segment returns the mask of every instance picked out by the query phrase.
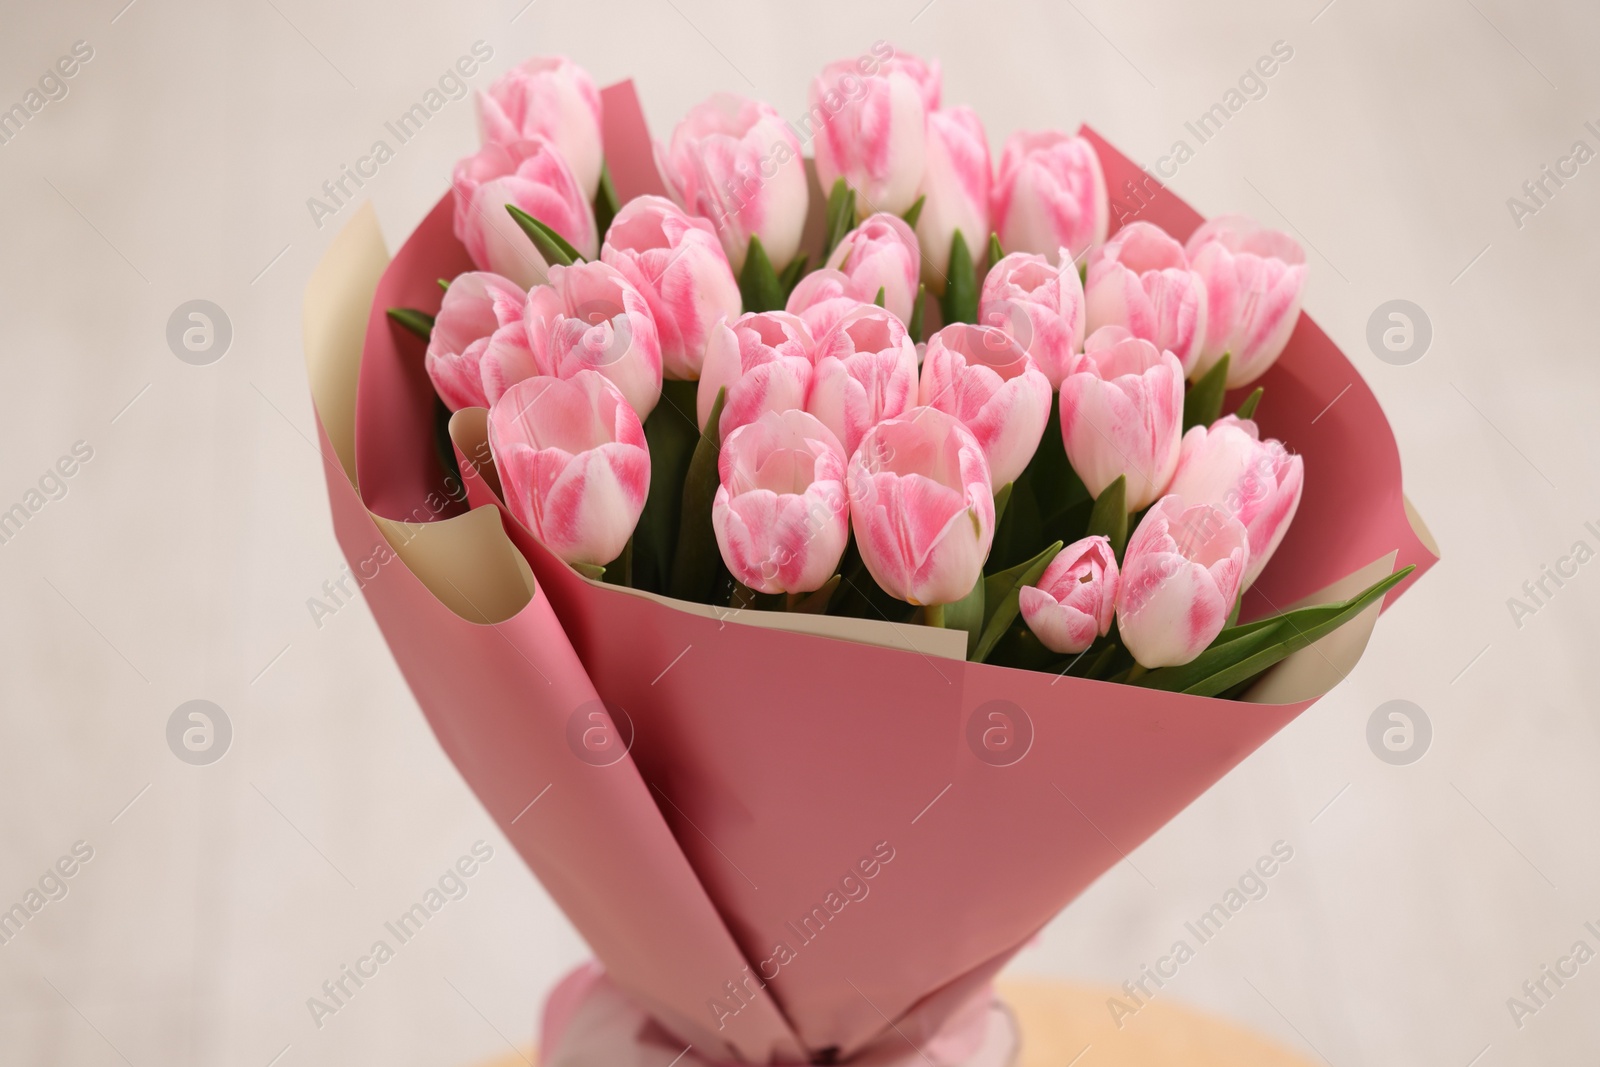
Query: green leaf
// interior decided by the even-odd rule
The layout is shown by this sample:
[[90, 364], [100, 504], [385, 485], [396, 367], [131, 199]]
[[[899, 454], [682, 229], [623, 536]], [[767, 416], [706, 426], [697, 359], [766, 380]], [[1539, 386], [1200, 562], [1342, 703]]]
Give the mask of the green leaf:
[[985, 578], [980, 574], [972, 589], [960, 600], [945, 606], [941, 624], [944, 628], [965, 630], [968, 636], [967, 645], [967, 657], [971, 657], [976, 649], [984, 626], [986, 586]]
[[988, 249], [989, 255], [989, 265], [991, 268], [1002, 259], [1004, 255], [1002, 247], [999, 239], [997, 233], [991, 232], [989, 239]]
[[1198, 379], [1190, 384], [1184, 399], [1183, 424], [1184, 431], [1198, 425], [1208, 426], [1219, 418], [1226, 389], [1226, 381], [1230, 356], [1225, 352], [1217, 363]]
[[956, 322], [971, 323], [976, 321], [978, 304], [975, 271], [971, 255], [961, 231], [957, 229], [953, 234], [945, 295], [943, 305], [945, 326]]
[[645, 505], [633, 536], [634, 587], [666, 594], [680, 526], [684, 484], [700, 434], [695, 418], [698, 382], [665, 380], [660, 401], [645, 421], [643, 427], [650, 456], [651, 481]]
[[1059, 540], [1027, 562], [989, 576], [983, 579], [986, 616], [981, 637], [976, 646], [969, 654], [969, 659], [975, 662], [984, 662], [995, 645], [1011, 626], [1018, 614], [1020, 589], [1024, 586], [1035, 583], [1064, 545]]
[[926, 200], [926, 195], [920, 195], [907, 211], [902, 216], [903, 220], [910, 228], [915, 229]]
[[389, 318], [426, 342], [431, 339], [431, 332], [435, 321], [434, 316], [415, 309], [403, 308], [388, 308], [387, 313]]
[[506, 204], [506, 209], [534, 245], [547, 264], [564, 266], [584, 260], [574, 247], [547, 225], [512, 204]]
[[441, 277], [437, 279], [437, 283], [442, 291], [448, 291], [451, 283], [450, 280]]
[[995, 505], [995, 523], [997, 529], [1004, 516], [1014, 489], [1015, 481], [1004, 484], [994, 495]]
[[584, 576], [592, 580], [598, 581], [603, 580], [606, 568], [602, 566], [588, 563], [571, 563], [570, 566]]
[[695, 448], [683, 487], [681, 518], [670, 583], [671, 595], [675, 598], [703, 603], [711, 602], [721, 560], [711, 520], [712, 503], [719, 485], [718, 456], [720, 448], [719, 423], [726, 396], [726, 387], [719, 390], [705, 427]]
[[926, 286], [920, 283], [914, 303], [910, 322], [908, 326], [908, 331], [914, 343], [919, 343], [923, 340], [924, 306], [926, 298]]
[[1255, 412], [1264, 394], [1264, 387], [1257, 387], [1241, 404], [1235, 413], [1239, 419], [1252, 419]]
[[758, 312], [781, 310], [784, 304], [784, 296], [776, 273], [759, 237], [752, 236], [744, 266], [740, 276], [739, 283], [745, 312]]
[[1250, 624], [1224, 629], [1207, 649], [1188, 664], [1151, 670], [1136, 680], [1140, 686], [1204, 696], [1216, 696], [1248, 681], [1278, 662], [1341, 627], [1385, 595], [1416, 568], [1410, 565], [1384, 578], [1356, 596], [1334, 604], [1304, 608]]
[[596, 220], [597, 232], [602, 242], [621, 205], [607, 164], [603, 162], [599, 185], [593, 205]]
[[826, 224], [823, 257], [827, 258], [842, 239], [855, 225], [855, 191], [849, 187], [844, 178], [837, 178], [828, 198], [825, 220]]
[[1097, 497], [1090, 515], [1087, 533], [1092, 536], [1107, 536], [1120, 563], [1128, 535], [1128, 515], [1126, 509], [1126, 475], [1121, 475]]
[[787, 610], [794, 613], [817, 614], [825, 614], [834, 593], [839, 588], [843, 575], [836, 574], [817, 590], [809, 593], [791, 594]]
[[802, 254], [792, 260], [779, 276], [779, 282], [785, 302], [806, 272], [806, 268], [809, 262], [809, 255]]
[[886, 294], [886, 287], [880, 286], [874, 298], [874, 304], [881, 308], [885, 306]]

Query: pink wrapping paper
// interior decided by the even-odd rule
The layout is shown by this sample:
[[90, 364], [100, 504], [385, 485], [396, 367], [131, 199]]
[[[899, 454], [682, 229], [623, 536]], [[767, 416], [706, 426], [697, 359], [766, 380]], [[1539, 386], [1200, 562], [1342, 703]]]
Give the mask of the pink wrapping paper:
[[[584, 579], [543, 549], [501, 508], [505, 533], [530, 565], [539, 588], [519, 614], [492, 627], [461, 618], [401, 563], [390, 564], [365, 590], [374, 615], [444, 750], [601, 960], [610, 981], [706, 1061], [802, 1061], [823, 1050], [869, 1062], [936, 1041], [946, 1021], [979, 1000], [996, 971], [1053, 915], [1313, 701], [1276, 706], [1200, 698], [954, 660], [709, 617]], [[1397, 449], [1380, 408], [1352, 365], [1305, 315], [1285, 354], [1263, 380], [1262, 429], [1306, 457], [1306, 491], [1296, 523], [1245, 604], [1252, 617], [1298, 600], [1391, 553], [1422, 571], [1435, 560], [1405, 517]], [[467, 501], [431, 508], [446, 477], [432, 446], [433, 397], [416, 340], [384, 319], [386, 307], [438, 308], [436, 279], [469, 267], [451, 232], [448, 194], [405, 243], [377, 284], [360, 361], [354, 431], [357, 492], [324, 433], [336, 535], [351, 562], [369, 557], [382, 535], [371, 515], [465, 523], [467, 508], [500, 507], [492, 474], [463, 463]], [[605, 90], [607, 156], [619, 186], [637, 193], [658, 186], [637, 101], [628, 83]], [[1130, 204], [1123, 182], [1138, 181], [1146, 217], [1184, 239], [1201, 218], [1089, 130], [1115, 200]], [[577, 757], [571, 725], [599, 700], [631, 725], [632, 751], [605, 767]], [[982, 738], [989, 726], [1012, 730], [1014, 763], [995, 757]]]

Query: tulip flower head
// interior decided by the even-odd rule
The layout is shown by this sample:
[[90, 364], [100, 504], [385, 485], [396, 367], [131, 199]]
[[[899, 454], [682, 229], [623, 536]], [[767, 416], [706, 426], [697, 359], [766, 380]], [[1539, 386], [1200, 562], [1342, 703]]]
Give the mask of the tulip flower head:
[[568, 378], [584, 368], [598, 372], [616, 385], [643, 420], [659, 401], [663, 373], [660, 342], [647, 300], [617, 269], [600, 261], [550, 267], [548, 284], [530, 290], [524, 320], [537, 374]]
[[1119, 584], [1119, 568], [1109, 540], [1102, 536], [1089, 536], [1063, 548], [1049, 564], [1035, 585], [1023, 587], [1019, 592], [1019, 609], [1028, 627], [1045, 647], [1060, 654], [1075, 654], [1085, 652], [1096, 639], [1108, 633], [1112, 622]]
[[1051, 385], [1019, 342], [1006, 332], [994, 327], [956, 323], [942, 329], [929, 340], [924, 357], [918, 398], [921, 404], [952, 414], [971, 432], [983, 448], [995, 484], [1003, 486], [1017, 478], [1034, 455], [1048, 423], [1052, 397]]
[[454, 232], [479, 270], [500, 274], [526, 288], [545, 282], [548, 264], [505, 207], [512, 204], [551, 228], [572, 245], [586, 260], [597, 254], [598, 237], [591, 204], [558, 148], [546, 138], [535, 137], [506, 143], [491, 142], [457, 164], [453, 178], [454, 199]]
[[927, 114], [939, 94], [937, 69], [899, 56], [867, 73], [856, 60], [841, 60], [829, 65], [814, 79], [809, 92], [810, 114], [816, 118], [814, 154], [818, 177], [823, 190], [830, 190], [841, 176], [857, 194], [858, 213], [863, 216], [873, 212], [904, 213], [915, 200], [925, 167]]
[[922, 279], [931, 291], [942, 294], [945, 290], [954, 234], [959, 231], [974, 259], [979, 259], [990, 229], [990, 202], [992, 171], [987, 135], [976, 112], [966, 107], [957, 107], [928, 113], [926, 164], [918, 194], [925, 198], [916, 226], [916, 235], [922, 251]]
[[1183, 372], [1176, 358], [1147, 341], [1130, 335], [1125, 328], [1109, 327], [1090, 336], [1072, 373], [1063, 380], [1060, 392], [1060, 425], [1067, 456], [1092, 496], [1097, 497], [1120, 476], [1126, 476], [1126, 505], [1130, 513], [1142, 509], [1163, 494], [1176, 467], [1182, 430]]
[[1005, 330], [1025, 348], [1054, 389], [1058, 389], [1078, 358], [1085, 340], [1085, 313], [1082, 281], [1069, 253], [1062, 248], [1054, 265], [1042, 254], [1012, 252], [991, 267], [984, 280], [979, 307], [979, 322]]
[[1298, 320], [1306, 279], [1305, 250], [1289, 234], [1267, 229], [1245, 216], [1232, 215], [1210, 220], [1192, 234], [1185, 249], [1194, 271], [1204, 280], [1208, 300], [1206, 336], [1192, 374], [1198, 376], [1210, 369], [1225, 352], [1230, 356], [1226, 388], [1236, 388], [1260, 378], [1281, 355]]
[[753, 590], [765, 594], [811, 592], [823, 586], [836, 571], [848, 538], [848, 502], [845, 490], [846, 458], [838, 439], [816, 418], [798, 409], [781, 412], [768, 411], [724, 437], [718, 457], [720, 484], [712, 506], [712, 525], [723, 558], [734, 578]]
[[872, 305], [860, 305], [843, 316], [825, 335], [817, 336], [813, 356], [813, 376], [805, 409], [820, 419], [842, 442], [847, 455], [852, 455], [869, 429], [886, 418], [897, 417], [917, 404], [917, 349], [901, 321], [885, 309]]
[[1148, 669], [1189, 663], [1214, 640], [1224, 626], [1238, 596], [1249, 557], [1248, 534], [1238, 519], [1209, 504], [1187, 505], [1182, 497], [1169, 494], [1151, 508], [1130, 538], [1123, 558], [1115, 614], [1121, 638], [1137, 662]]
[[514, 384], [495, 404], [489, 413], [488, 440], [504, 491], [506, 508], [547, 548], [566, 562], [605, 565], [620, 556], [641, 514], [650, 482], [650, 459], [639, 418], [617, 387], [597, 372], [585, 369], [565, 378], [535, 376]]
[[472, 407], [488, 407], [480, 364], [494, 334], [503, 327], [521, 327], [527, 293], [510, 280], [489, 272], [467, 272], [456, 277], [445, 293], [432, 329], [424, 364], [437, 393], [451, 411]]
[[995, 519], [993, 490], [981, 445], [952, 415], [930, 408], [916, 408], [897, 418], [885, 420], [870, 430], [851, 459], [847, 484], [853, 527], [863, 561], [879, 586], [895, 597], [917, 605], [949, 604], [967, 595], [978, 581], [993, 538]]
[[734, 429], [756, 420], [765, 412], [803, 409], [812, 379], [813, 338], [801, 319], [785, 312], [748, 313], [729, 323], [721, 323], [713, 328], [697, 392], [697, 420], [704, 430], [720, 388], [728, 389], [719, 423], [719, 434], [725, 438]]
[[1055, 257], [1065, 248], [1076, 261], [1106, 240], [1110, 216], [1106, 184], [1099, 158], [1089, 141], [1057, 131], [1025, 132], [1014, 133], [1004, 146], [992, 192], [992, 219], [1003, 248]]
[[919, 284], [920, 256], [917, 238], [909, 226], [895, 214], [878, 213], [870, 216], [844, 236], [829, 256], [826, 267], [841, 272], [850, 278], [858, 292], [871, 294], [871, 300], [880, 288], [885, 292], [884, 306], [904, 323], [910, 322]]
[[1087, 329], [1092, 332], [1106, 325], [1117, 325], [1177, 356], [1187, 376], [1196, 372], [1207, 331], [1207, 294], [1204, 280], [1191, 267], [1182, 245], [1152, 223], [1132, 221], [1089, 257], [1086, 284]]
[[602, 100], [588, 71], [565, 57], [532, 57], [508, 71], [477, 97], [479, 127], [483, 142], [505, 144], [537, 137], [553, 142], [568, 164], [585, 196], [592, 201], [599, 185], [603, 159], [602, 134]]

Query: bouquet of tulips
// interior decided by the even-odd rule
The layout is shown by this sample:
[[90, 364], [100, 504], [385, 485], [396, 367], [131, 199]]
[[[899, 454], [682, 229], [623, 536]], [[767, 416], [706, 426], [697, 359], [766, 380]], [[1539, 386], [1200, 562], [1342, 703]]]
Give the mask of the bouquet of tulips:
[[878, 52], [828, 67], [812, 84], [816, 178], [829, 192], [817, 259], [801, 250], [812, 185], [795, 129], [766, 104], [720, 95], [694, 109], [655, 154], [669, 196], [641, 195], [620, 204], [602, 163], [601, 97], [586, 72], [566, 59], [531, 60], [481, 96], [482, 148], [455, 168], [454, 230], [477, 268], [449, 280], [435, 321], [412, 308], [392, 312], [427, 338], [426, 368], [446, 409], [487, 408], [488, 444], [510, 513], [547, 549], [590, 576], [698, 603], [920, 623], [965, 630], [969, 659], [1211, 695], [1241, 692], [1269, 666], [1347, 621], [1407, 575], [1389, 575], [1340, 606], [1236, 624], [1243, 593], [1268, 564], [1294, 519], [1304, 486], [1303, 461], [1251, 421], [1264, 390], [1223, 415], [1225, 391], [1250, 386], [1279, 359], [1301, 312], [1306, 256], [1294, 238], [1236, 215], [1208, 222], [1182, 243], [1151, 222], [1133, 221], [1108, 238], [1110, 201], [1097, 151], [1084, 137], [1019, 132], [1006, 143], [995, 175], [980, 118], [968, 107], [942, 107], [939, 65]]
[[881, 45], [822, 72], [797, 120], [754, 100], [715, 95], [656, 143], [629, 82], [600, 89], [570, 60], [537, 58], [512, 69], [479, 98], [482, 148], [457, 166], [451, 188], [390, 259], [369, 209], [355, 213], [307, 285], [305, 341], [336, 534], [388, 644], [445, 752], [599, 958], [566, 977], [547, 1001], [539, 1046], [547, 1066], [849, 1063], [865, 1067], [1003, 1067], [1016, 1040], [989, 987], [997, 971], [1077, 894], [1341, 679], [1358, 658], [1379, 613], [1437, 554], [1402, 492], [1393, 434], [1360, 375], [1301, 309], [1307, 265], [1295, 240], [1234, 215], [1205, 221], [1092, 131], [1014, 134], [993, 167], [983, 125], [970, 109], [942, 106], [939, 68]]

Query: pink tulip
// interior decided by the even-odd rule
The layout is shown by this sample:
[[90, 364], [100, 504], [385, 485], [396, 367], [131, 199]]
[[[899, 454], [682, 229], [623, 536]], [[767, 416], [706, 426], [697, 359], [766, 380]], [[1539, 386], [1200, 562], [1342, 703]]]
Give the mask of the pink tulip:
[[545, 282], [547, 263], [505, 208], [512, 204], [552, 228], [588, 260], [597, 253], [598, 236], [590, 203], [558, 149], [548, 139], [536, 138], [506, 144], [490, 143], [457, 164], [453, 179], [455, 197], [454, 232], [479, 270], [496, 272], [527, 288]]
[[550, 267], [549, 284], [531, 289], [524, 317], [528, 341], [538, 374], [567, 378], [585, 369], [596, 371], [617, 386], [642, 421], [659, 401], [663, 373], [659, 336], [646, 299], [617, 269], [599, 261]]
[[1180, 445], [1183, 399], [1183, 372], [1175, 356], [1118, 328], [1110, 328], [1089, 337], [1084, 354], [1061, 384], [1059, 407], [1063, 442], [1070, 463], [1095, 498], [1120, 476], [1125, 476], [1126, 507], [1130, 513], [1141, 510], [1164, 493], [1176, 466]]
[[1249, 561], [1242, 588], [1252, 585], [1278, 547], [1292, 522], [1302, 495], [1304, 476], [1302, 457], [1290, 454], [1277, 439], [1260, 440], [1256, 423], [1229, 415], [1208, 426], [1194, 426], [1183, 436], [1177, 469], [1168, 491], [1193, 504], [1210, 504], [1241, 521], [1249, 536]]
[[658, 163], [675, 199], [689, 212], [711, 220], [735, 273], [742, 271], [751, 237], [759, 237], [772, 265], [781, 272], [798, 251], [810, 195], [801, 147], [792, 129], [769, 104], [720, 92], [694, 108], [674, 131], [669, 149], [658, 149]]
[[923, 405], [944, 411], [958, 418], [982, 445], [994, 484], [1001, 487], [1018, 477], [1036, 452], [1048, 422], [1052, 398], [1051, 385], [1021, 345], [1008, 332], [992, 327], [957, 323], [943, 328], [928, 341], [923, 363], [918, 400]]
[[840, 271], [823, 268], [811, 272], [802, 277], [789, 296], [786, 307], [787, 311], [802, 318], [814, 338], [827, 336], [845, 315], [875, 301], [876, 291], [864, 295], [852, 279]]
[[717, 322], [737, 318], [741, 309], [741, 294], [720, 242], [708, 220], [687, 215], [671, 201], [658, 196], [640, 196], [623, 205], [609, 229], [601, 251], [601, 260], [619, 270], [646, 298], [659, 333], [664, 376], [676, 380], [697, 380], [711, 329]]
[[426, 351], [425, 366], [439, 396], [452, 411], [473, 407], [488, 407], [480, 366], [485, 349], [489, 346], [491, 336], [503, 327], [521, 325], [527, 295], [522, 288], [504, 277], [488, 272], [468, 272], [457, 276], [445, 293]]
[[1207, 296], [1204, 280], [1191, 269], [1182, 245], [1154, 224], [1134, 221], [1121, 229], [1105, 244], [1093, 252], [1089, 259], [1086, 283], [1087, 328], [1091, 333], [1103, 326], [1118, 325], [1174, 354], [1188, 375], [1196, 371], [1207, 330]]
[[724, 439], [735, 429], [757, 420], [763, 413], [803, 409], [811, 383], [813, 339], [801, 318], [784, 312], [748, 313], [729, 323], [720, 323], [713, 327], [697, 392], [697, 421], [704, 430], [720, 388], [728, 389], [719, 424], [719, 433]]
[[992, 194], [993, 226], [1004, 249], [1056, 256], [1063, 247], [1077, 260], [1106, 239], [1110, 218], [1105, 179], [1096, 151], [1086, 139], [1057, 131], [1029, 132], [1014, 133], [1003, 149]]
[[1059, 654], [1077, 654], [1086, 651], [1097, 638], [1108, 634], [1113, 617], [1119, 583], [1119, 569], [1109, 540], [1102, 536], [1089, 536], [1065, 547], [1053, 559], [1034, 586], [1024, 586], [1019, 592], [1019, 609], [1028, 627], [1045, 647]]
[[898, 418], [882, 421], [867, 434], [851, 460], [847, 484], [854, 532], [862, 558], [877, 585], [893, 596], [916, 605], [947, 604], [965, 597], [978, 581], [993, 538], [995, 521], [993, 490], [981, 445], [954, 417], [935, 409], [915, 408]]
[[1012, 252], [990, 268], [981, 292], [979, 318], [983, 324], [1004, 329], [1023, 345], [1055, 390], [1071, 370], [1085, 339], [1085, 308], [1081, 279], [1069, 253], [1060, 255], [1054, 267], [1043, 255]]
[[1151, 508], [1131, 537], [1125, 551], [1117, 597], [1116, 614], [1120, 637], [1141, 667], [1152, 668], [1189, 663], [1212, 642], [1224, 626], [1238, 596], [1249, 553], [1247, 532], [1239, 521], [1207, 503], [1188, 507], [1182, 497], [1168, 495]]
[[1231, 355], [1226, 386], [1231, 389], [1258, 379], [1280, 356], [1298, 320], [1306, 279], [1305, 250], [1287, 233], [1266, 229], [1244, 215], [1229, 215], [1209, 221], [1192, 234], [1185, 249], [1194, 270], [1204, 281], [1208, 296], [1206, 339], [1192, 374], [1204, 374], [1225, 353]]
[[801, 410], [770, 412], [724, 436], [718, 460], [721, 483], [713, 502], [712, 519], [718, 546], [733, 577], [751, 589], [766, 594], [812, 592], [826, 583], [836, 571], [848, 538], [848, 502], [844, 485], [847, 459], [836, 437], [821, 422]]
[[479, 127], [484, 142], [505, 144], [541, 136], [554, 144], [564, 157], [588, 199], [592, 201], [599, 185], [603, 160], [602, 133], [602, 100], [589, 72], [563, 56], [529, 58], [503, 75], [477, 97]]
[[933, 293], [945, 292], [953, 236], [959, 231], [974, 260], [981, 260], [990, 229], [989, 206], [992, 171], [987, 136], [975, 111], [965, 106], [930, 112], [929, 116], [925, 168], [918, 194], [926, 198], [917, 220], [916, 237], [923, 250], [922, 279]]
[[909, 323], [918, 291], [920, 266], [919, 244], [911, 228], [897, 215], [878, 213], [870, 216], [841, 239], [828, 258], [826, 267], [840, 271], [852, 280], [858, 293], [866, 294], [865, 299], [873, 302], [880, 287], [885, 291], [884, 306], [904, 323]]
[[937, 59], [926, 61], [910, 53], [892, 52], [879, 69], [902, 74], [912, 79], [918, 87], [925, 108], [931, 113], [940, 107], [942, 92], [942, 71]]
[[882, 420], [899, 416], [917, 404], [917, 350], [903, 323], [886, 309], [870, 305], [860, 305], [842, 317], [826, 334], [817, 336], [813, 353], [813, 376], [806, 408], [840, 439], [847, 455], [853, 455], [868, 430]]
[[874, 212], [903, 213], [915, 201], [925, 163], [927, 100], [938, 93], [935, 81], [930, 95], [929, 69], [902, 56], [865, 75], [856, 60], [842, 60], [829, 65], [811, 82], [808, 104], [817, 124], [814, 152], [817, 174], [823, 191], [829, 191], [840, 177], [857, 193], [857, 213], [863, 217]]
[[548, 549], [569, 563], [604, 565], [620, 556], [642, 512], [650, 481], [650, 459], [639, 418], [616, 386], [593, 370], [581, 370], [567, 379], [536, 375], [512, 386], [489, 411], [488, 441], [504, 490], [506, 508]]

